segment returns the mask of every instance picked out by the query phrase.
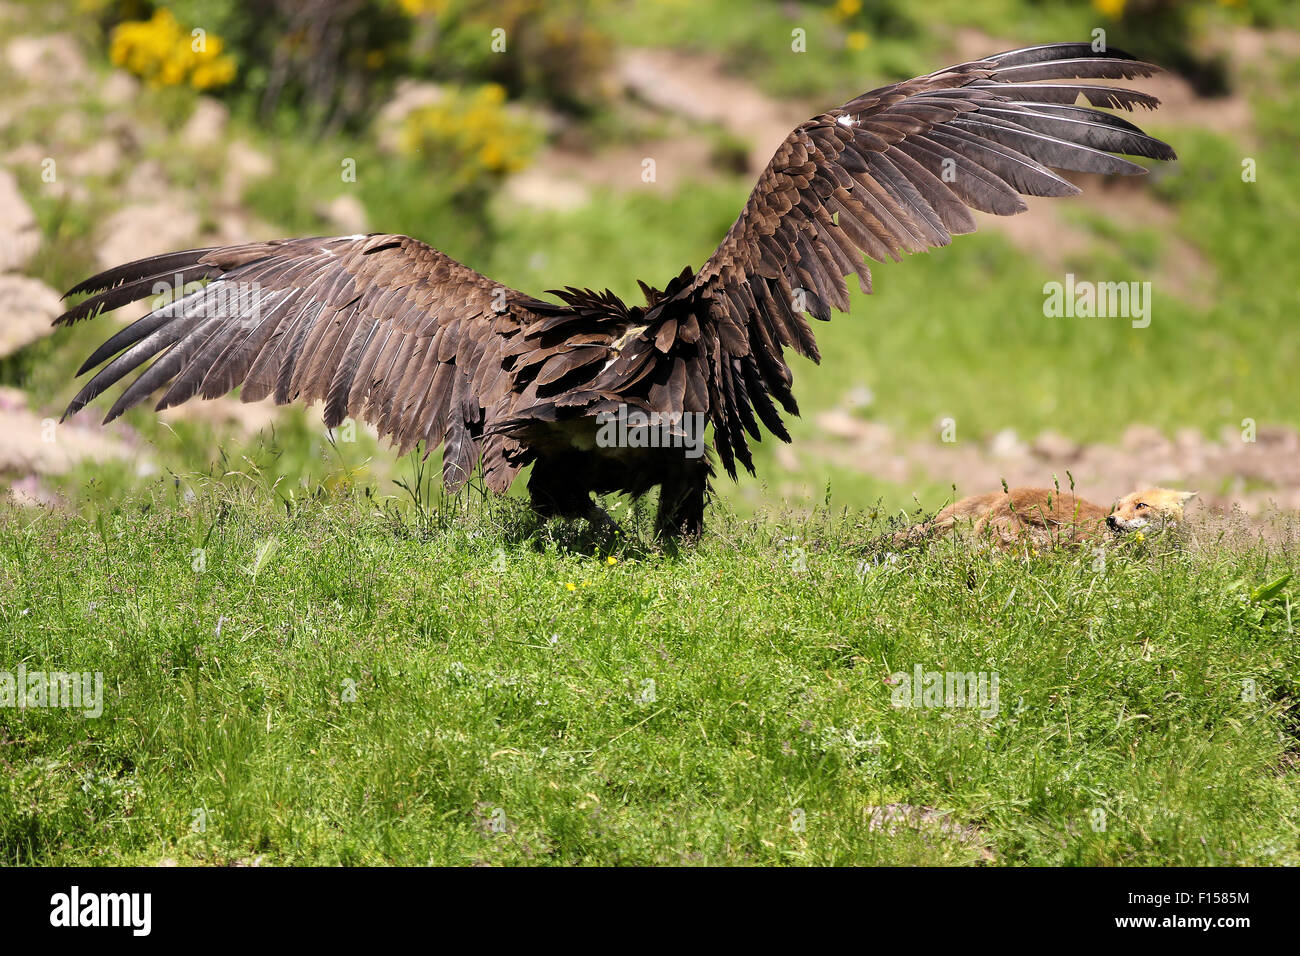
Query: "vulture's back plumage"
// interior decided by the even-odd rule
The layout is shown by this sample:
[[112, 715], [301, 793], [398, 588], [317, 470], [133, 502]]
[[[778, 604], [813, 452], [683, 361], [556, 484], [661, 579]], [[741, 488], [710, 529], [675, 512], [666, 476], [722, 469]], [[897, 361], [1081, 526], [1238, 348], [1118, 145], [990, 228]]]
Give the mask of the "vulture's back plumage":
[[145, 368], [119, 395], [105, 422], [161, 390], [158, 409], [239, 389], [242, 400], [321, 401], [329, 427], [350, 416], [372, 423], [404, 452], [423, 442], [426, 453], [442, 446], [445, 486], [456, 490], [480, 467], [489, 488], [503, 492], [526, 464], [535, 465], [528, 488], [541, 514], [598, 516], [590, 493], [642, 493], [660, 485], [659, 529], [698, 533], [712, 465], [683, 447], [612, 446], [595, 440], [602, 415], [631, 410], [674, 422], [701, 419], [711, 424], [716, 455], [734, 478], [737, 462], [753, 472], [749, 443], [766, 430], [788, 442], [780, 413], [798, 414], [784, 349], [819, 359], [807, 314], [823, 320], [849, 308], [848, 275], [871, 292], [868, 258], [881, 262], [944, 244], [976, 227], [971, 209], [1004, 216], [1025, 211], [1024, 196], [1066, 196], [1080, 190], [1053, 170], [1125, 175], [1146, 171], [1115, 153], [1170, 161], [1174, 150], [1104, 109], [1155, 108], [1154, 96], [1102, 82], [1147, 77], [1157, 69], [1121, 52], [1072, 43], [1027, 47], [874, 90], [802, 124], [779, 147], [727, 235], [697, 273], [687, 268], [661, 290], [643, 285], [645, 305], [628, 306], [612, 294], [567, 287], [548, 302], [502, 286], [410, 236], [380, 235], [285, 240], [187, 251], [140, 260], [103, 272], [68, 293], [95, 293], [56, 320], [63, 325], [192, 282], [207, 282], [114, 334], [77, 373], [101, 366], [64, 413], [74, 413], [132, 371]]

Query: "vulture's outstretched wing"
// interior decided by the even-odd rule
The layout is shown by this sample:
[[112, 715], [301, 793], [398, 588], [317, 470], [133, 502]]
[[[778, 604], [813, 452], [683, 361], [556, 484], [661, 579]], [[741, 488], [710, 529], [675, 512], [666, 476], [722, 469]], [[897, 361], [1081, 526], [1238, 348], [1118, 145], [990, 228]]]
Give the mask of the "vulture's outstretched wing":
[[121, 394], [104, 419], [106, 423], [165, 386], [158, 410], [179, 404], [197, 395], [212, 399], [240, 386], [244, 402], [274, 396], [276, 403], [323, 400], [325, 425], [334, 427], [350, 415], [372, 423], [405, 452], [423, 439], [429, 451], [444, 443], [444, 481], [454, 489], [465, 482], [481, 459], [489, 486], [505, 488], [519, 467], [506, 461], [507, 438], [483, 433], [512, 386], [503, 367], [502, 350], [523, 325], [537, 318], [527, 308], [531, 298], [506, 288], [419, 241], [399, 234], [332, 238], [293, 239], [173, 253], [132, 262], [97, 275], [67, 293], [97, 292], [61, 316], [56, 324], [65, 324], [157, 294], [156, 286], [180, 288], [198, 279], [211, 281], [112, 335], [84, 364], [78, 374], [107, 362], [70, 403], [64, 417], [77, 411], [129, 373], [154, 360]]
[[952, 235], [974, 231], [973, 209], [1005, 216], [1026, 210], [1022, 195], [1066, 196], [1080, 191], [1049, 168], [1108, 174], [1144, 173], [1146, 169], [1111, 153], [1172, 160], [1175, 151], [1118, 116], [1077, 104], [1126, 109], [1157, 107], [1157, 98], [1130, 89], [1068, 81], [1129, 79], [1151, 75], [1159, 70], [1116, 49], [1097, 54], [1088, 44], [1068, 43], [1026, 48], [959, 65], [872, 91], [801, 125], [779, 147], [730, 231], [681, 296], [703, 302], [709, 339], [719, 344], [712, 368], [724, 380], [709, 390], [716, 448], [733, 475], [732, 454], [752, 470], [743, 432], [757, 438], [750, 405], [774, 433], [788, 440], [779, 422], [772, 424], [770, 394], [790, 413], [797, 412], [782, 351], [787, 345], [816, 361], [820, 356], [804, 312], [829, 320], [831, 308], [850, 309], [845, 277], [856, 272], [862, 291], [871, 292], [871, 276], [862, 255], [880, 262], [948, 243]]

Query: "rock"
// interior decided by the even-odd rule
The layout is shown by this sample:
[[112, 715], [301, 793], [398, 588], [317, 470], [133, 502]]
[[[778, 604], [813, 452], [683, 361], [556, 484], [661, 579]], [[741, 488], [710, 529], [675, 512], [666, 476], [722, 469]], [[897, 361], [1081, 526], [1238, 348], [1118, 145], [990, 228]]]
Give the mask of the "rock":
[[166, 134], [161, 126], [155, 122], [141, 119], [126, 111], [114, 111], [104, 118], [101, 137], [113, 139], [126, 152], [133, 155], [138, 154], [147, 142], [155, 142], [164, 138]]
[[552, 174], [540, 165], [514, 174], [507, 179], [503, 189], [512, 203], [543, 209], [559, 211], [571, 211], [582, 207], [590, 201], [590, 192], [583, 184]]
[[1130, 452], [1141, 453], [1148, 455], [1168, 453], [1173, 447], [1160, 430], [1148, 425], [1135, 424], [1128, 427], [1124, 432], [1121, 443], [1124, 449]]
[[1300, 453], [1300, 436], [1294, 431], [1283, 426], [1266, 425], [1258, 428], [1257, 433], [1257, 444], [1273, 451], [1280, 451]]
[[23, 270], [41, 245], [41, 237], [35, 216], [19, 191], [15, 177], [8, 170], [0, 169], [0, 272]]
[[11, 40], [5, 50], [5, 59], [11, 71], [20, 76], [30, 86], [39, 88], [64, 87], [85, 82], [90, 74], [86, 62], [73, 38], [67, 34], [52, 34], [38, 37], [17, 37]]
[[442, 85], [412, 80], [398, 81], [393, 97], [378, 112], [374, 125], [377, 140], [381, 149], [390, 153], [399, 151], [402, 124], [406, 117], [415, 110], [432, 106], [442, 101], [448, 93]]
[[859, 385], [850, 390], [844, 397], [843, 401], [846, 407], [853, 409], [869, 408], [874, 402], [874, 392], [868, 387], [864, 385]]
[[37, 476], [30, 474], [13, 482], [9, 488], [9, 495], [16, 504], [26, 507], [54, 507], [59, 503], [57, 497], [44, 488]]
[[120, 106], [128, 105], [139, 95], [140, 85], [135, 77], [123, 70], [114, 70], [99, 88], [99, 97], [102, 102], [109, 105]]
[[1247, 447], [1242, 426], [1229, 425], [1222, 426], [1219, 430], [1219, 441], [1229, 453], [1234, 453]]
[[193, 112], [180, 133], [185, 146], [201, 150], [210, 148], [219, 144], [223, 139], [229, 120], [229, 110], [224, 104], [211, 97], [201, 97]]
[[17, 389], [0, 387], [0, 408], [4, 415], [4, 428], [0, 430], [0, 472], [41, 475], [62, 473], [83, 459], [99, 461], [125, 457], [130, 453], [126, 445], [95, 424], [82, 425], [71, 421], [59, 425], [54, 417], [42, 416], [28, 409], [26, 395]]
[[162, 197], [171, 198], [170, 183], [162, 166], [155, 159], [133, 163], [121, 191], [122, 199], [128, 201], [156, 201]]
[[28, 167], [34, 170], [39, 170], [44, 159], [48, 158], [48, 151], [36, 143], [26, 142], [4, 154], [3, 159], [4, 164], [12, 168]]
[[166, 409], [158, 414], [163, 422], [196, 421], [226, 426], [234, 426], [244, 435], [253, 435], [279, 421], [281, 409], [270, 401], [245, 403], [232, 396], [223, 396], [212, 400], [195, 400]]
[[250, 183], [267, 176], [274, 170], [273, 162], [268, 156], [245, 141], [237, 140], [227, 146], [226, 154], [225, 173], [221, 189], [221, 200], [228, 205], [239, 205], [242, 201], [244, 191]]
[[892, 439], [892, 431], [885, 425], [858, 419], [845, 409], [835, 408], [822, 413], [817, 418], [818, 428], [828, 435], [857, 443], [871, 445], [881, 445], [889, 443]]
[[243, 209], [236, 207], [229, 207], [214, 212], [213, 228], [206, 231], [202, 237], [201, 245], [231, 245], [257, 241], [265, 241], [282, 237], [285, 230], [270, 225], [250, 215]]
[[244, 140], [236, 140], [227, 148], [227, 166], [229, 170], [251, 180], [269, 175], [274, 170], [274, 165], [268, 156]]
[[55, 143], [82, 143], [88, 138], [86, 116], [83, 112], [70, 110], [62, 113], [55, 122], [53, 129]]
[[860, 434], [860, 422], [844, 409], [831, 409], [818, 416], [817, 423], [819, 429], [830, 436], [852, 440], [856, 440]]
[[66, 172], [75, 178], [94, 177], [108, 178], [114, 174], [122, 161], [122, 150], [113, 139], [105, 138], [98, 140], [91, 146], [67, 160], [63, 167]]
[[1080, 444], [1056, 432], [1048, 431], [1040, 434], [1033, 444], [1031, 449], [1034, 455], [1045, 460], [1057, 462], [1072, 462], [1080, 456], [1082, 449]]
[[10, 274], [0, 276], [0, 358], [11, 355], [33, 342], [51, 333], [53, 319], [63, 312], [59, 296], [53, 289], [33, 278]]
[[367, 232], [367, 215], [365, 207], [355, 196], [344, 194], [336, 197], [328, 203], [319, 208], [319, 212], [340, 234], [347, 235], [363, 234]]
[[669, 50], [647, 49], [628, 49], [620, 52], [617, 72], [620, 83], [631, 95], [668, 116], [689, 118], [698, 122], [717, 123], [752, 145], [747, 155], [751, 171], [761, 170], [792, 128], [802, 121], [804, 107], [770, 99], [749, 83], [728, 74], [719, 59]]
[[1014, 429], [1004, 429], [996, 434], [989, 443], [989, 453], [996, 458], [1003, 459], [1021, 458], [1027, 456], [1028, 448], [1019, 438]]
[[164, 201], [123, 207], [103, 224], [96, 254], [97, 260], [105, 269], [133, 260], [186, 248], [194, 241], [199, 229], [199, 218], [194, 211], [174, 201]]

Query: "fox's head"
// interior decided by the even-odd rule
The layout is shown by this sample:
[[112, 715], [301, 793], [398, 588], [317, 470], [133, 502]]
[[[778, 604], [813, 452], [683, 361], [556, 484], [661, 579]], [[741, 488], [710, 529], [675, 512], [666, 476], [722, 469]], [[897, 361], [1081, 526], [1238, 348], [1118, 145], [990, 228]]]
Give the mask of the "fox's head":
[[1119, 500], [1107, 520], [1108, 528], [1118, 532], [1130, 532], [1148, 529], [1174, 528], [1183, 520], [1184, 504], [1198, 493], [1159, 488], [1152, 488], [1135, 492]]

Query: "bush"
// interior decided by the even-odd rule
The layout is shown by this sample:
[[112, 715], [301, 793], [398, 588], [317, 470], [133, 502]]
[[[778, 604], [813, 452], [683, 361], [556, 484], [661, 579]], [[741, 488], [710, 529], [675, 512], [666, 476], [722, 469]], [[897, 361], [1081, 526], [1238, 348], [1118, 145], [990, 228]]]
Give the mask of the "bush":
[[[246, 97], [265, 121], [280, 111], [292, 111], [298, 124], [320, 132], [344, 129], [359, 131], [401, 77], [464, 83], [497, 83], [514, 96], [526, 92], [570, 113], [594, 107], [605, 92], [600, 81], [608, 64], [611, 42], [586, 22], [588, 10], [601, 0], [505, 0], [319, 0], [308, 5], [291, 0], [171, 0], [165, 5], [138, 0], [85, 0], [97, 4], [115, 62], [156, 85], [184, 85]], [[206, 51], [195, 51], [191, 30], [202, 30]]]
[[436, 104], [414, 110], [406, 117], [401, 133], [400, 148], [409, 155], [418, 154], [442, 171], [449, 171], [453, 185], [464, 187], [487, 180], [493, 182], [505, 175], [525, 167], [536, 143], [536, 132], [526, 121], [510, 115], [505, 106], [505, 89], [495, 84], [486, 84], [472, 91], [450, 91]]
[[109, 55], [113, 63], [126, 69], [154, 87], [188, 85], [199, 90], [207, 90], [227, 85], [234, 79], [236, 71], [234, 59], [223, 54], [224, 43], [219, 36], [207, 34], [201, 27], [189, 32], [184, 29], [169, 10], [159, 8], [148, 21], [126, 21], [113, 28]]
[[611, 60], [612, 40], [589, 22], [609, 0], [398, 0], [403, 7], [422, 20], [429, 30], [424, 43], [431, 75], [443, 79], [479, 79], [498, 83], [514, 96], [525, 94], [542, 99], [557, 108], [569, 112], [584, 112], [599, 104], [606, 92], [602, 80]]

